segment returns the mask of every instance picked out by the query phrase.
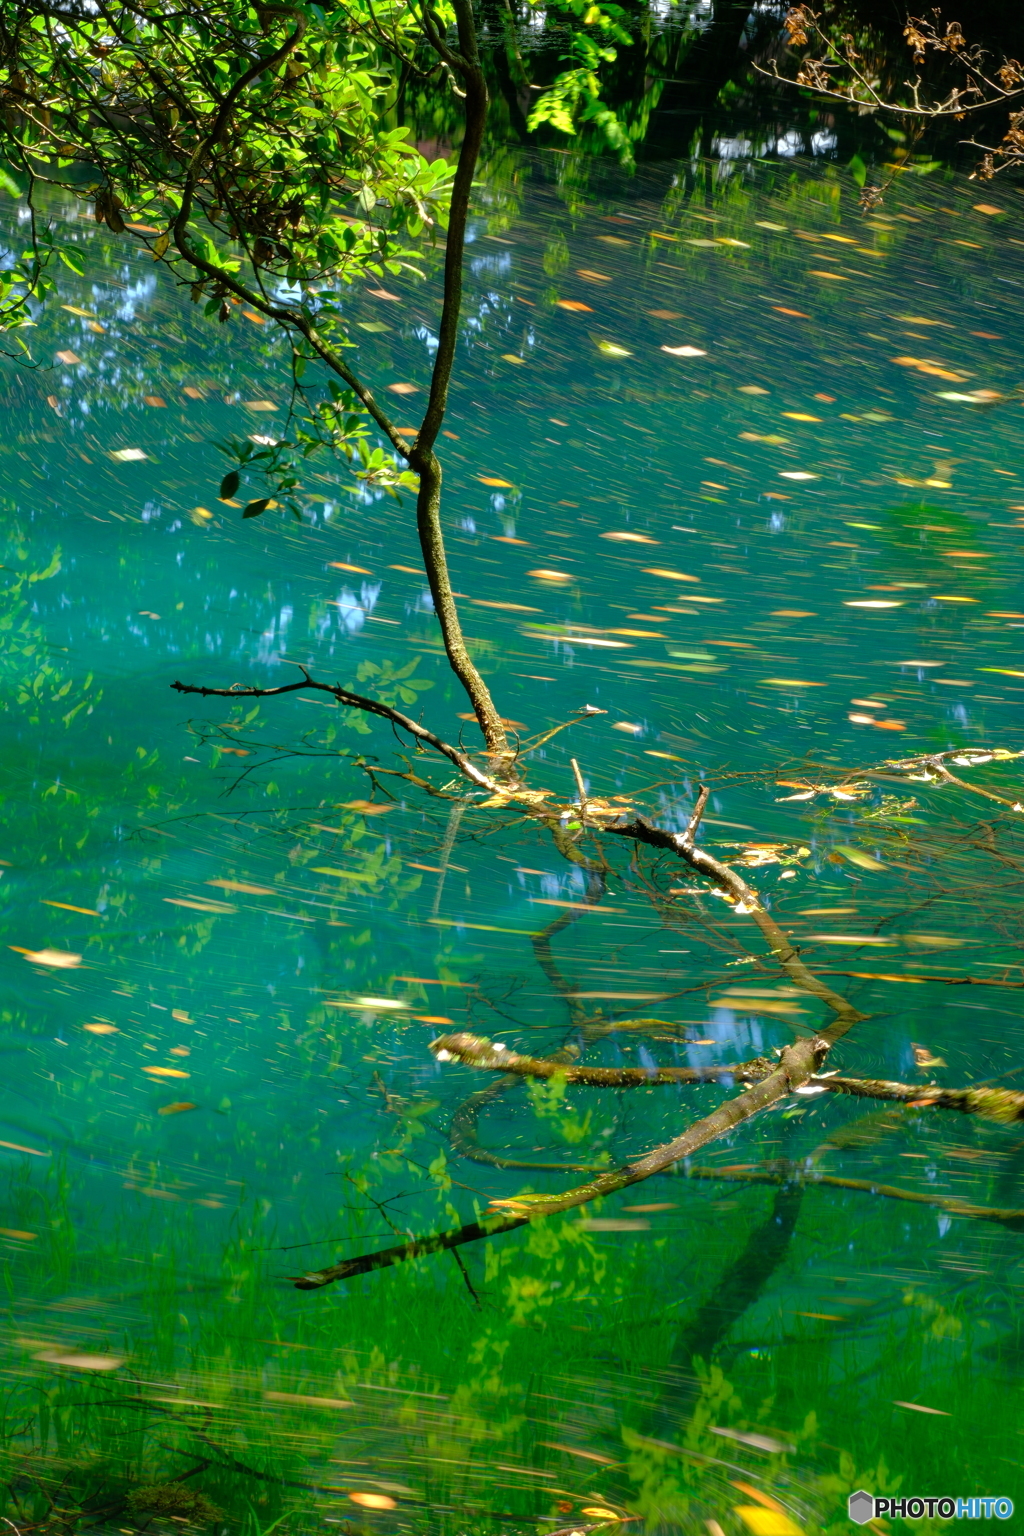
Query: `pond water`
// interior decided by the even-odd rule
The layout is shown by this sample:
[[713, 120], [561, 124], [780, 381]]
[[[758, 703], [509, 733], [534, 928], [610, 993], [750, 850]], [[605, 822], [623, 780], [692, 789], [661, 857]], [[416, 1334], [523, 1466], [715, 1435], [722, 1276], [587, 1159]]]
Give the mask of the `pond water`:
[[[771, 1054], [825, 1021], [826, 1011], [773, 967], [757, 932], [682, 865], [592, 833], [578, 846], [611, 867], [602, 885], [521, 811], [430, 793], [394, 770], [447, 786], [445, 766], [312, 694], [251, 702], [181, 698], [169, 684], [287, 683], [299, 661], [324, 680], [362, 685], [475, 749], [480, 738], [443, 660], [407, 502], [360, 490], [342, 465], [311, 461], [302, 526], [220, 502], [218, 439], [281, 433], [288, 399], [282, 346], [244, 316], [213, 326], [144, 257], [80, 220], [86, 279], [68, 275], [31, 337], [36, 369], [4, 365], [2, 984], [5, 1476], [13, 1521], [57, 1525], [64, 1510], [135, 1530], [125, 1489], [177, 1480], [252, 1529], [513, 1533], [587, 1528], [615, 1514], [648, 1531], [847, 1531], [847, 1493], [1022, 1497], [1024, 1136], [1013, 1123], [827, 1094], [790, 1099], [645, 1187], [501, 1236], [307, 1293], [288, 1277], [470, 1220], [496, 1198], [572, 1187], [583, 1169], [637, 1157], [722, 1101], [722, 1087], [515, 1087], [430, 1055], [431, 1038], [465, 1027], [538, 1057], [583, 1040], [588, 1065], [711, 1065]], [[711, 787], [703, 846], [737, 860], [805, 957], [867, 1016], [833, 1052], [832, 1069], [912, 1084], [1021, 1086], [1021, 767], [1012, 759], [952, 768], [963, 784], [866, 769], [927, 753], [1022, 747], [1024, 209], [1019, 191], [909, 174], [865, 217], [850, 178], [825, 162], [660, 164], [630, 178], [556, 152], [513, 154], [480, 185], [466, 324], [443, 449], [449, 558], [474, 656], [522, 742], [574, 722], [528, 755], [530, 783], [568, 803], [576, 759], [591, 795], [624, 797], [663, 827], [684, 826], [700, 782]], [[432, 273], [349, 296], [361, 370], [411, 421], [427, 377], [438, 290]]]

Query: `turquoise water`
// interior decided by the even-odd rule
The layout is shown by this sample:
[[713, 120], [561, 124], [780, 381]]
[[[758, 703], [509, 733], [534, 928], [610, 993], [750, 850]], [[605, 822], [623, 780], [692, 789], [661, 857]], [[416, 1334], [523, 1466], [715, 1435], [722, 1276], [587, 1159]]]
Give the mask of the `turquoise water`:
[[[847, 1492], [1020, 1496], [1020, 1227], [870, 1192], [873, 1184], [983, 1207], [1024, 1208], [1020, 1132], [976, 1117], [825, 1096], [788, 1102], [697, 1157], [720, 1181], [671, 1176], [528, 1230], [438, 1256], [318, 1292], [295, 1292], [288, 1276], [472, 1218], [492, 1199], [577, 1184], [576, 1166], [634, 1157], [721, 1101], [720, 1088], [515, 1090], [493, 1095], [478, 1117], [479, 1143], [520, 1168], [467, 1158], [448, 1138], [452, 1113], [492, 1080], [432, 1059], [427, 1042], [456, 1026], [541, 1056], [588, 1031], [587, 1063], [708, 1065], [771, 1052], [818, 1023], [817, 1003], [752, 965], [764, 944], [682, 867], [595, 835], [611, 867], [604, 896], [522, 812], [431, 795], [394, 769], [446, 786], [446, 768], [318, 698], [190, 701], [169, 685], [294, 681], [294, 665], [389, 698], [448, 738], [479, 742], [440, 650], [408, 505], [359, 488], [339, 465], [313, 461], [300, 525], [221, 503], [219, 439], [280, 433], [288, 404], [282, 347], [243, 315], [213, 328], [144, 259], [82, 220], [87, 279], [68, 279], [31, 338], [35, 370], [5, 364], [2, 914], [7, 1428], [12, 1520], [49, 1519], [43, 1489], [125, 1529], [124, 1489], [186, 1474], [234, 1519], [379, 1530], [551, 1530], [609, 1508], [657, 1530], [750, 1530], [773, 1499], [802, 1530], [844, 1530]], [[851, 184], [821, 164], [737, 165], [688, 194], [679, 165], [629, 179], [551, 153], [508, 163], [481, 186], [464, 341], [443, 450], [449, 559], [474, 657], [523, 741], [597, 708], [530, 754], [529, 783], [568, 801], [575, 757], [592, 794], [632, 800], [663, 826], [682, 826], [700, 781], [713, 791], [703, 837], [722, 857], [777, 843], [794, 859], [748, 875], [818, 969], [870, 1016], [834, 1052], [833, 1068], [915, 1084], [1019, 1086], [1021, 849], [1015, 761], [953, 768], [973, 789], [854, 772], [919, 753], [1020, 747], [1023, 485], [1020, 374], [1024, 232], [1019, 193], [908, 177], [865, 219]], [[426, 381], [438, 296], [433, 276], [350, 297], [361, 370], [411, 424]], [[775, 1158], [869, 1188], [743, 1182]]]

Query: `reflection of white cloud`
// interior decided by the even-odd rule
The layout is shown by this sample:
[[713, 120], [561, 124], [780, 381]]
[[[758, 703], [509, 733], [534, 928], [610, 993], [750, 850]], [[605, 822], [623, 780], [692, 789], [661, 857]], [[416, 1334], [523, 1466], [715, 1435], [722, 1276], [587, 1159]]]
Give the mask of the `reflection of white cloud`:
[[348, 588], [343, 588], [335, 604], [338, 614], [340, 624], [350, 633], [356, 633], [364, 626], [367, 615], [373, 611], [381, 590], [382, 583], [362, 583], [359, 598]]
[[790, 157], [798, 155], [804, 152], [804, 145], [802, 135], [794, 130], [790, 130], [783, 136], [777, 139], [776, 146], [776, 153], [783, 157]]
[[744, 138], [729, 138], [722, 137], [714, 139], [713, 150], [721, 160], [729, 160], [749, 157], [753, 150], [752, 142]]
[[816, 155], [824, 155], [834, 150], [837, 144], [837, 135], [831, 131], [820, 131], [812, 135], [811, 142], [812, 152]]

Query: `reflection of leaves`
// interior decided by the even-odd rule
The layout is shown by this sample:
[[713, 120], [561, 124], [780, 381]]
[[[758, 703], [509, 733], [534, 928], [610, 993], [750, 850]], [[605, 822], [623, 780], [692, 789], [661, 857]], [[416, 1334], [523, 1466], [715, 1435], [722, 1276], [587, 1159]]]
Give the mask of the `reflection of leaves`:
[[[895, 557], [890, 563], [894, 575], [898, 578], [909, 574], [933, 581], [939, 578], [950, 580], [949, 555], [978, 538], [979, 530], [975, 522], [951, 508], [939, 507], [921, 501], [889, 507], [882, 514], [881, 542], [889, 555]], [[984, 569], [958, 570], [955, 577], [961, 582], [965, 576], [973, 579], [976, 585], [990, 585], [991, 579]]]

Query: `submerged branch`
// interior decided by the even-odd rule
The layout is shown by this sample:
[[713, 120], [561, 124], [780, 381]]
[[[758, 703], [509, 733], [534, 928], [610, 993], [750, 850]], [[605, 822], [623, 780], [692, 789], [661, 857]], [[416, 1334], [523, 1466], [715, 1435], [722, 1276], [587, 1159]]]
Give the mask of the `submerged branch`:
[[693, 1084], [726, 1080], [748, 1083], [760, 1082], [771, 1074], [776, 1064], [763, 1056], [747, 1062], [703, 1069], [681, 1068], [606, 1068], [569, 1065], [554, 1058], [537, 1058], [520, 1054], [470, 1033], [457, 1033], [440, 1037], [431, 1042], [429, 1047], [439, 1061], [456, 1060], [466, 1065], [532, 1079], [561, 1079], [568, 1083], [588, 1086], [626, 1088], [658, 1086], [668, 1084]]
[[[554, 1058], [539, 1058], [523, 1055], [469, 1033], [457, 1033], [436, 1038], [429, 1046], [438, 1061], [454, 1060], [481, 1070], [499, 1071], [511, 1078], [558, 1079], [572, 1085], [611, 1088], [645, 1088], [675, 1084], [758, 1083], [773, 1073], [776, 1064], [763, 1056], [745, 1062], [696, 1068], [606, 1068], [569, 1065]], [[798, 1091], [804, 1094], [826, 1092], [901, 1103], [916, 1107], [940, 1107], [1009, 1124], [1024, 1119], [1024, 1093], [986, 1086], [956, 1089], [848, 1077], [811, 1075]], [[551, 1166], [510, 1164], [501, 1159], [500, 1166]], [[472, 1097], [484, 1101], [489, 1090]]]
[[762, 905], [757, 894], [734, 869], [695, 844], [695, 837], [709, 794], [707, 786], [701, 786], [696, 806], [685, 831], [674, 834], [657, 827], [638, 814], [629, 822], [607, 825], [603, 830], [676, 854], [721, 891], [737, 913], [750, 916], [770, 946], [771, 956], [797, 986], [822, 1001], [835, 1015], [833, 1023], [819, 1033], [829, 1046], [866, 1016], [809, 970], [800, 957], [800, 952]]

